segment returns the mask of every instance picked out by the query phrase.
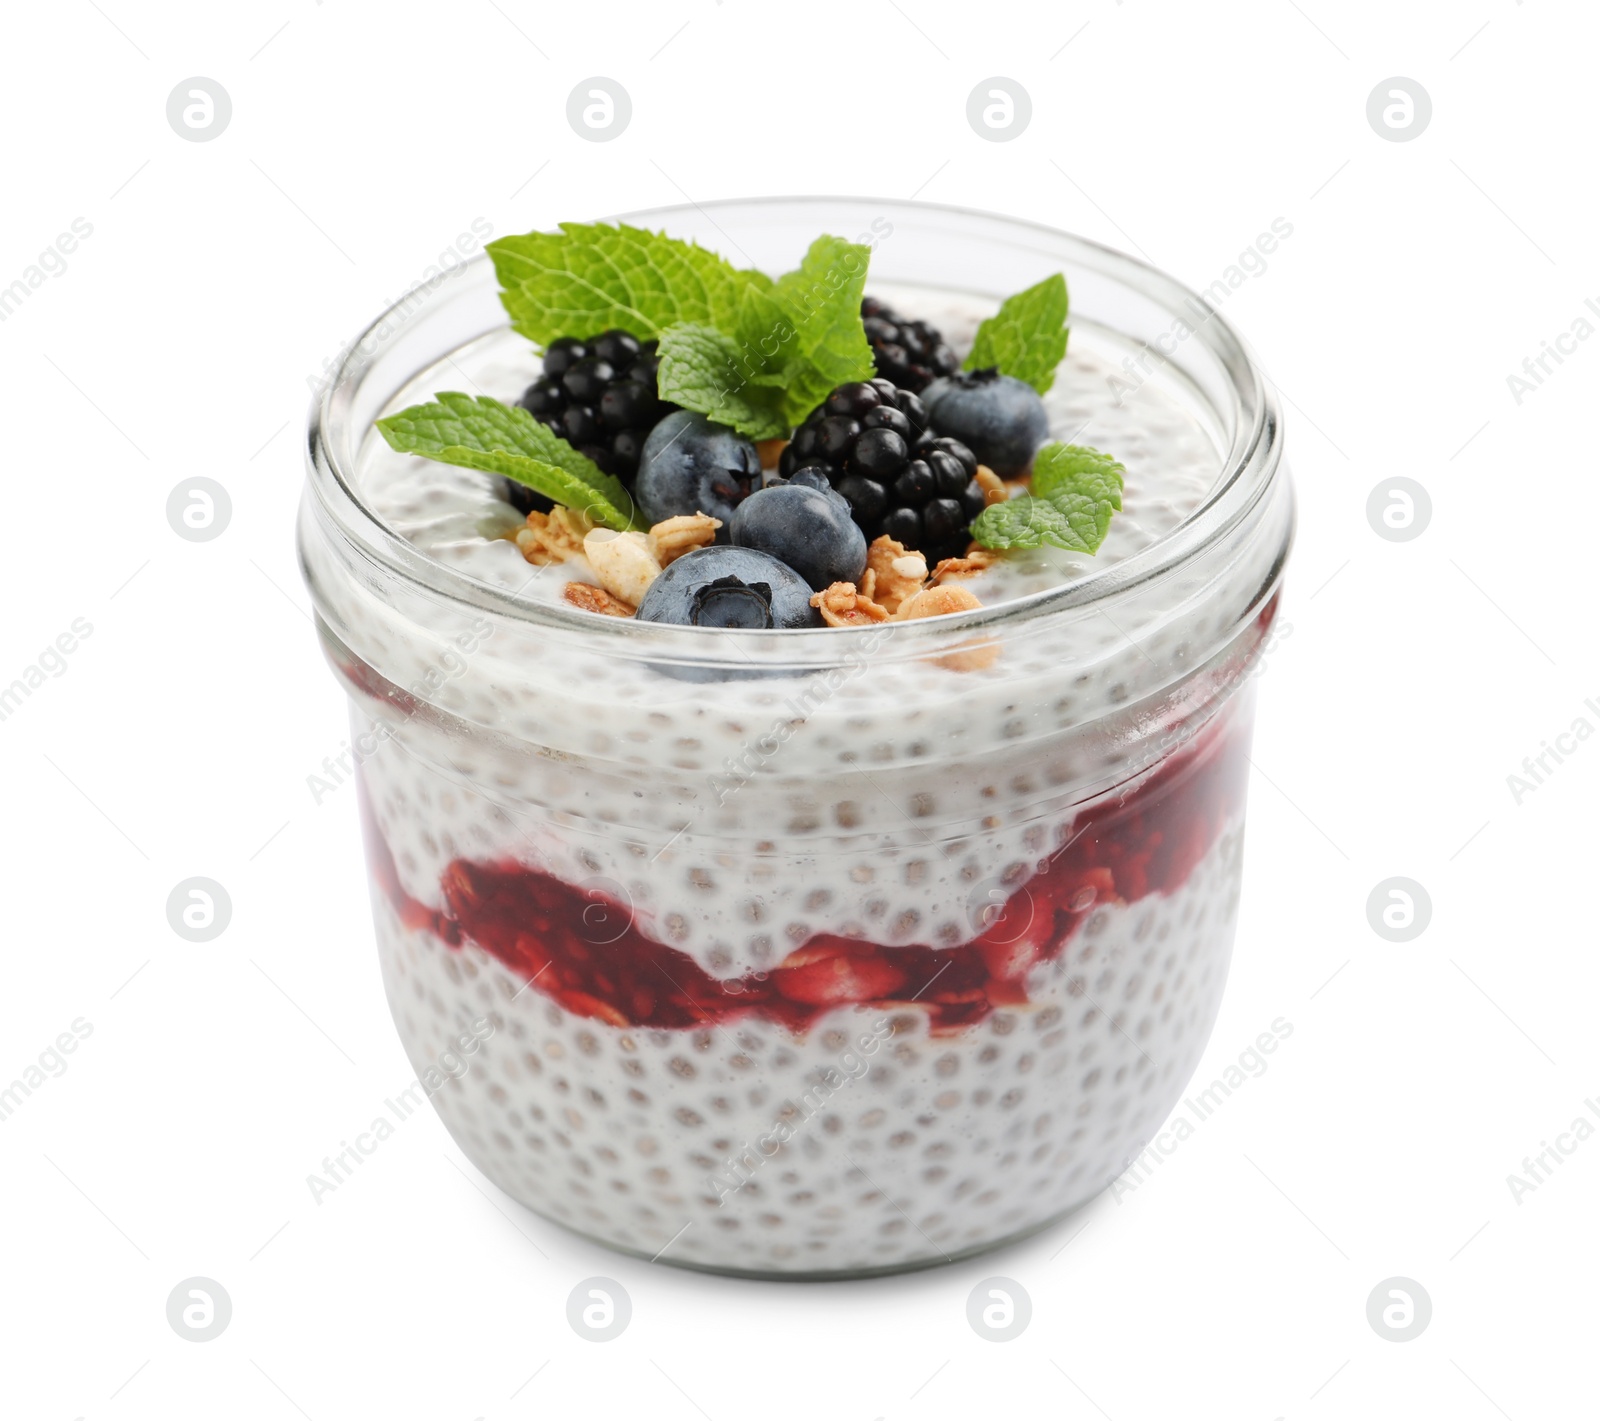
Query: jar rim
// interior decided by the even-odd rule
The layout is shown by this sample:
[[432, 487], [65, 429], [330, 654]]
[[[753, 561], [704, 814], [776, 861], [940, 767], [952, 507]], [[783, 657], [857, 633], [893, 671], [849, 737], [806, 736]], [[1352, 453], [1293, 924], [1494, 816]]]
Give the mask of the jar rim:
[[[1092, 270], [1162, 308], [1189, 327], [1183, 339], [1199, 341], [1224, 374], [1231, 405], [1231, 443], [1216, 481], [1195, 509], [1147, 547], [1101, 570], [1001, 603], [928, 620], [892, 624], [918, 650], [1068, 612], [1091, 611], [1191, 564], [1238, 528], [1282, 477], [1283, 425], [1277, 397], [1231, 324], [1206, 298], [1147, 262], [1046, 224], [955, 205], [841, 196], [779, 196], [725, 199], [641, 210], [603, 219], [656, 228], [699, 217], [720, 233], [714, 214], [815, 207], [836, 212], [856, 208], [910, 221], [954, 220], [970, 235], [1025, 236], [1046, 245], [1032, 250]], [[645, 623], [522, 598], [438, 561], [389, 527], [359, 489], [356, 465], [366, 428], [345, 439], [353, 392], [375, 363], [383, 345], [457, 295], [439, 278], [431, 291], [417, 300], [420, 283], [390, 305], [350, 342], [312, 399], [307, 432], [307, 488], [346, 542], [375, 570], [402, 577], [428, 595], [531, 626], [581, 633], [619, 655], [657, 654], [670, 646], [673, 659], [715, 665], [748, 657], [750, 646], [777, 639], [796, 664], [821, 665], [837, 659], [842, 649], [836, 628], [748, 631], [731, 638], [724, 630]], [[456, 273], [483, 275], [491, 259], [482, 251]]]

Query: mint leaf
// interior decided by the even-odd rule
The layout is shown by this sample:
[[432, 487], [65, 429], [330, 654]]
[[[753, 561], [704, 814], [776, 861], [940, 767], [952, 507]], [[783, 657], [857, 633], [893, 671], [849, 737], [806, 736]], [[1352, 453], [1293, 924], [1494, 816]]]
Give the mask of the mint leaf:
[[1001, 373], [1026, 381], [1042, 394], [1050, 389], [1067, 346], [1068, 291], [1064, 277], [1058, 273], [1006, 299], [995, 315], [980, 323], [971, 352], [963, 365], [967, 370], [997, 367]]
[[742, 292], [733, 326], [695, 327], [681, 336], [679, 326], [662, 336], [659, 387], [661, 396], [729, 424], [752, 438], [780, 437], [801, 421], [840, 383], [871, 378], [875, 367], [859, 313], [870, 248], [827, 235], [814, 241], [800, 267], [765, 288], [752, 284]]
[[623, 225], [563, 224], [559, 231], [502, 238], [488, 245], [514, 329], [542, 346], [563, 335], [581, 339], [617, 326], [644, 338], [662, 338], [659, 389], [663, 398], [722, 422], [753, 438], [779, 437], [804, 419], [836, 384], [872, 377], [875, 369], [859, 312], [871, 249], [829, 235], [814, 241], [799, 268], [773, 281], [761, 272], [739, 269], [700, 246]]
[[1035, 456], [1030, 483], [1032, 495], [1048, 499], [1062, 491], [1080, 493], [1100, 498], [1120, 510], [1125, 470], [1123, 465], [1110, 455], [1089, 447], [1052, 442], [1041, 447]]
[[783, 391], [753, 381], [762, 371], [752, 370], [738, 342], [714, 329], [698, 325], [671, 326], [660, 339], [659, 397], [706, 415], [709, 419], [730, 426], [750, 439], [782, 438], [791, 426], [782, 411]]
[[1079, 495], [1064, 495], [1055, 500], [1047, 500], [1024, 494], [990, 506], [974, 521], [971, 532], [981, 547], [997, 550], [1034, 549], [1048, 545], [1091, 555], [1098, 547], [1109, 521], [1109, 510], [1101, 516], [1101, 506]]
[[542, 346], [563, 335], [582, 339], [618, 326], [645, 340], [659, 336], [668, 326], [683, 323], [706, 325], [728, 332], [736, 330], [741, 295], [747, 288], [765, 289], [773, 283], [762, 272], [739, 269], [700, 246], [626, 225], [566, 223], [555, 233], [538, 232], [498, 239], [487, 246], [502, 288], [501, 297], [515, 330]]
[[997, 550], [1037, 548], [1048, 545], [1091, 555], [1099, 551], [1114, 513], [1122, 508], [1123, 466], [1107, 454], [1082, 446], [1053, 443], [1044, 446], [1035, 457], [1032, 485], [1034, 491], [987, 507], [972, 524], [972, 537], [983, 547]]
[[785, 392], [784, 411], [791, 425], [800, 423], [837, 384], [870, 379], [875, 373], [872, 353], [863, 328], [860, 308], [871, 248], [825, 234], [813, 242], [799, 268], [780, 277], [769, 293], [749, 292], [740, 305], [741, 337], [761, 350], [788, 327], [793, 336], [777, 340], [778, 352], [769, 359], [780, 364]]
[[436, 394], [434, 403], [413, 406], [376, 423], [391, 448], [451, 464], [509, 477], [566, 506], [587, 513], [595, 522], [622, 532], [634, 527], [633, 502], [623, 485], [521, 408], [508, 406], [489, 398], [476, 398], [452, 391]]

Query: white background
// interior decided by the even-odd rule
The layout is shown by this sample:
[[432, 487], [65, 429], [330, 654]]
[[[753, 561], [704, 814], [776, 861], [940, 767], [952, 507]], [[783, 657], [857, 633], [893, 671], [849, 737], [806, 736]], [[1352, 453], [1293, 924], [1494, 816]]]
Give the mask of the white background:
[[[746, 0], [592, 4], [67, 1], [5, 8], [3, 287], [79, 216], [94, 233], [0, 325], [5, 487], [1, 684], [82, 616], [94, 631], [0, 729], [7, 867], [0, 1084], [82, 1017], [94, 1033], [0, 1128], [5, 1244], [0, 1413], [24, 1418], [697, 1416], [1271, 1418], [1592, 1415], [1599, 1138], [1518, 1203], [1506, 1180], [1600, 1095], [1591, 881], [1600, 742], [1589, 740], [1518, 806], [1505, 778], [1600, 696], [1593, 621], [1596, 340], [1518, 405], [1506, 377], [1600, 298], [1593, 86], [1600, 17], [1580, 3], [1074, 0], [1047, 8], [911, 0], [773, 7]], [[498, 234], [684, 200], [818, 190], [949, 202], [1034, 218], [1134, 251], [1201, 287], [1280, 216], [1294, 233], [1225, 307], [1283, 392], [1302, 514], [1280, 645], [1263, 676], [1242, 920], [1230, 988], [1200, 1077], [1211, 1079], [1280, 1016], [1294, 1034], [1149, 1180], [1008, 1253], [897, 1280], [834, 1287], [740, 1283], [634, 1263], [547, 1226], [478, 1179], [430, 1113], [419, 1114], [340, 1192], [314, 1205], [304, 1180], [410, 1078], [379, 987], [351, 793], [313, 804], [305, 780], [346, 737], [342, 697], [320, 659], [291, 550], [309, 376], [479, 216]], [[582, 142], [564, 120], [568, 91], [598, 73], [630, 91], [633, 124], [615, 143]], [[634, 1300], [629, 1330], [602, 1347], [568, 1328], [567, 1293], [594, 1273], [622, 1281]], [[222, 938], [196, 946], [168, 928], [167, 893], [192, 874], [225, 884], [234, 916]], [[981, 142], [964, 117], [968, 92], [991, 74], [1026, 86], [1034, 119], [1015, 142]], [[233, 522], [215, 542], [183, 542], [165, 521], [168, 491], [204, 474], [231, 492]], [[234, 117], [214, 142], [181, 142], [165, 120], [167, 94], [192, 74], [226, 87]], [[1433, 522], [1411, 543], [1378, 538], [1364, 512], [1374, 484], [1404, 474], [1429, 489]], [[172, 1286], [196, 1274], [224, 1284], [234, 1318], [215, 1342], [181, 1340], [164, 1316]], [[1412, 943], [1387, 943], [1367, 925], [1367, 894], [1392, 874], [1426, 886], [1433, 921]], [[1366, 122], [1367, 94], [1395, 74], [1427, 87], [1433, 122], [1414, 142], [1384, 142]], [[998, 1272], [1032, 1295], [1029, 1330], [999, 1346], [967, 1326], [967, 1292]], [[1380, 1339], [1365, 1317], [1372, 1287], [1398, 1274], [1424, 1285], [1434, 1318], [1414, 1342]]]

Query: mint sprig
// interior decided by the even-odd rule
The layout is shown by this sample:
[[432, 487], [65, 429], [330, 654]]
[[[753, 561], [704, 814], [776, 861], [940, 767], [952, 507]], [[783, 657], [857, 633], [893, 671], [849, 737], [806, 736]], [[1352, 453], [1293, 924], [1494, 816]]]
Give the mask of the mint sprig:
[[623, 485], [520, 407], [509, 407], [491, 398], [444, 392], [436, 394], [433, 403], [412, 406], [376, 423], [391, 448], [442, 462], [508, 477], [565, 506], [587, 513], [597, 523], [622, 532], [641, 526], [635, 519], [633, 500]]
[[1096, 553], [1104, 540], [1114, 513], [1121, 510], [1125, 467], [1109, 455], [1087, 447], [1053, 442], [1042, 447], [1035, 457], [1030, 492], [987, 507], [971, 525], [972, 537], [983, 547], [996, 550], [1018, 550], [1052, 546], [1089, 555]]
[[802, 421], [837, 384], [871, 378], [875, 366], [859, 312], [871, 249], [827, 234], [813, 242], [799, 268], [780, 277], [770, 288], [749, 285], [741, 294], [733, 324], [711, 322], [688, 329], [668, 329], [661, 339], [658, 386], [661, 397], [729, 425], [750, 438], [777, 438]]
[[669, 328], [661, 338], [659, 349], [661, 360], [658, 388], [662, 398], [704, 414], [713, 421], [729, 426], [753, 440], [786, 436], [791, 426], [783, 411], [783, 391], [775, 386], [753, 383], [743, 369], [744, 351], [736, 339], [703, 325], [680, 325]]
[[[779, 354], [785, 394], [785, 412], [792, 424], [799, 424], [838, 384], [869, 379], [875, 374], [873, 355], [864, 330], [860, 309], [870, 257], [870, 247], [825, 234], [814, 240], [799, 268], [778, 278], [770, 296], [794, 330], [793, 342], [783, 342]], [[760, 293], [753, 293], [741, 303], [741, 316], [746, 340], [771, 338], [772, 327], [751, 329], [751, 321], [766, 323], [769, 314]]]
[[1006, 299], [994, 315], [981, 322], [963, 368], [971, 370], [997, 367], [1001, 373], [1023, 380], [1042, 394], [1050, 390], [1067, 346], [1068, 293], [1065, 278], [1058, 273]]
[[765, 290], [773, 284], [763, 272], [740, 269], [698, 245], [626, 225], [565, 223], [555, 233], [537, 232], [498, 239], [487, 246], [502, 288], [501, 298], [516, 330], [542, 347], [558, 337], [586, 338], [612, 328], [624, 328], [642, 339], [655, 338], [670, 326], [682, 323], [704, 324], [728, 332], [735, 331], [742, 294], [748, 289]]

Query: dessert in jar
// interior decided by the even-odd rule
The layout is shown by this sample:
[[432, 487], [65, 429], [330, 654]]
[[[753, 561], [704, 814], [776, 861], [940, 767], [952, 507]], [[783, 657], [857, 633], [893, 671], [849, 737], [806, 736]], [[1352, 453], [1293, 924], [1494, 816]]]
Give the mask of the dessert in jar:
[[[1239, 889], [1253, 674], [1271, 631], [1293, 521], [1276, 408], [1230, 330], [1181, 287], [1135, 262], [1059, 233], [937, 207], [841, 202], [727, 204], [500, 240], [482, 262], [354, 347], [316, 406], [300, 546], [329, 660], [349, 690], [382, 978], [405, 1049], [444, 1122], [478, 1169], [528, 1207], [604, 1243], [669, 1263], [764, 1276], [842, 1276], [938, 1264], [1042, 1227], [1102, 1189], [1159, 1128], [1199, 1059], [1226, 979]], [[465, 1074], [427, 1080], [461, 1036], [473, 1038]]]

